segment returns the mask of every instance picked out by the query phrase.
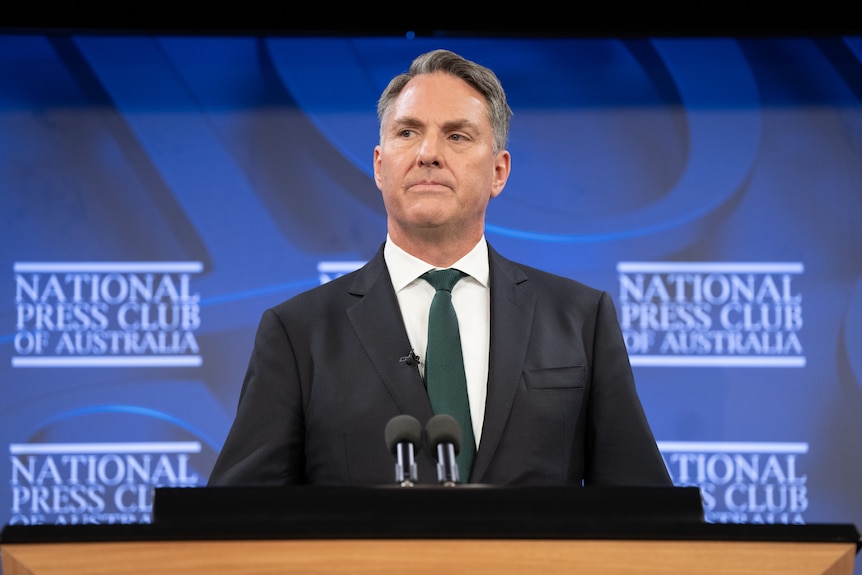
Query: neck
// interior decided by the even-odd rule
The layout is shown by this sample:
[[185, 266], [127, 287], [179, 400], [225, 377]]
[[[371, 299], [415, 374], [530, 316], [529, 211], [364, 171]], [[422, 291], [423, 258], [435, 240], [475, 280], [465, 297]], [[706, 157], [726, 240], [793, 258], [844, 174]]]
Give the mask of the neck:
[[409, 254], [439, 268], [447, 268], [462, 258], [473, 249], [481, 239], [482, 235], [481, 230], [477, 237], [462, 235], [456, 238], [450, 237], [418, 237], [414, 235], [406, 236], [395, 233], [390, 228], [389, 235], [394, 243]]

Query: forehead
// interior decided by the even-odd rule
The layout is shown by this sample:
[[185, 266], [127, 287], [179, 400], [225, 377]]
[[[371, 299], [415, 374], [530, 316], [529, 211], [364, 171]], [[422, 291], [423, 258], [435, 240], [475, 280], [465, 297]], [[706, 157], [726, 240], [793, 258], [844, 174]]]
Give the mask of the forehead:
[[400, 118], [408, 117], [425, 121], [438, 121], [467, 120], [479, 124], [489, 124], [486, 101], [481, 93], [463, 80], [447, 73], [435, 72], [435, 73], [418, 75], [410, 80], [394, 102], [390, 119], [396, 121]]

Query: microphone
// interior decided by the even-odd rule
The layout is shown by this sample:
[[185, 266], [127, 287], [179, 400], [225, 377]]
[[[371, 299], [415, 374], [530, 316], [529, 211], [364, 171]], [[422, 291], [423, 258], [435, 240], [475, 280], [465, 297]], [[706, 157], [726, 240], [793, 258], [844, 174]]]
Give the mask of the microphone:
[[394, 417], [387, 423], [384, 434], [387, 447], [396, 458], [395, 469], [395, 480], [402, 486], [413, 486], [418, 480], [418, 473], [415, 461], [415, 447], [421, 443], [422, 428], [418, 420], [413, 416], [402, 414]]
[[409, 366], [419, 365], [420, 360], [420, 356], [416, 355], [413, 349], [411, 349], [408, 355], [399, 358], [399, 363], [404, 363]]
[[455, 486], [459, 481], [459, 473], [455, 455], [459, 453], [462, 441], [462, 431], [458, 422], [451, 416], [447, 414], [439, 414], [432, 417], [427, 423], [425, 428], [427, 444], [436, 450], [438, 463], [437, 467], [438, 483], [445, 486]]

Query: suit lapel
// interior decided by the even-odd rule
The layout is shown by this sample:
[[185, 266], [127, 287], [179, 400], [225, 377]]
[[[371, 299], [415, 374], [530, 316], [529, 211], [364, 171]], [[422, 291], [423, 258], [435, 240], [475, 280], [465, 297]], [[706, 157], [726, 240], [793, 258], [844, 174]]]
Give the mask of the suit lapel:
[[528, 344], [528, 332], [532, 324], [536, 301], [535, 296], [526, 284], [527, 277], [522, 270], [489, 247], [490, 281], [490, 307], [491, 325], [488, 388], [481, 440], [472, 475], [472, 481], [482, 482], [482, 477], [499, 445], [517, 390], [523, 370]]
[[421, 421], [426, 421], [432, 414], [430, 403], [417, 367], [398, 361], [410, 352], [410, 345], [397, 300], [381, 251], [359, 271], [349, 290], [351, 294], [358, 297], [358, 301], [347, 309], [347, 316], [361, 344], [389, 392], [402, 412], [412, 415]]

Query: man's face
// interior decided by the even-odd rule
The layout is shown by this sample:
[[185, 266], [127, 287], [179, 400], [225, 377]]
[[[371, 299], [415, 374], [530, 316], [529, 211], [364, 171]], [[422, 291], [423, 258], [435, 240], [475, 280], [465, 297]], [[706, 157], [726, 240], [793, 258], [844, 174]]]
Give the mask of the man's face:
[[463, 80], [444, 72], [415, 76], [405, 87], [393, 104], [382, 130], [381, 143], [374, 149], [374, 171], [376, 184], [381, 191], [388, 216], [389, 232], [396, 238], [451, 238], [451, 234], [478, 239], [484, 229], [484, 218], [488, 202], [502, 191], [510, 170], [510, 160], [508, 151], [493, 152], [493, 137], [484, 97]]

